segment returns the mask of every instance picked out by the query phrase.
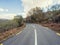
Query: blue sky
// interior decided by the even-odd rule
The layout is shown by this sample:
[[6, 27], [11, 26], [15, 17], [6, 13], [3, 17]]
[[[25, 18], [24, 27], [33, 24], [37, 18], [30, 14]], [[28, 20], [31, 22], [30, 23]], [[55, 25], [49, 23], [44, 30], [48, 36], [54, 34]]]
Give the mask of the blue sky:
[[52, 5], [53, 4], [59, 3], [60, 5], [60, 0], [48, 0], [50, 1], [46, 0], [0, 0], [0, 18], [5, 18], [3, 19], [7, 18], [5, 19], [11, 19], [18, 14], [22, 15], [24, 17], [28, 16], [26, 15], [28, 11], [32, 8], [36, 7], [37, 6], [43, 8], [47, 8], [47, 7]]
[[22, 1], [20, 0], [0, 0], [0, 18], [12, 19], [13, 17], [14, 16], [15, 16], [23, 12], [24, 12], [24, 8], [22, 4]]
[[[24, 9], [22, 5], [22, 1], [20, 0], [0, 0], [0, 8], [7, 9], [8, 9], [8, 12], [7, 13], [17, 13], [23, 12]], [[1, 12], [0, 13], [2, 13], [4, 12], [5, 14], [4, 10], [3, 12]]]

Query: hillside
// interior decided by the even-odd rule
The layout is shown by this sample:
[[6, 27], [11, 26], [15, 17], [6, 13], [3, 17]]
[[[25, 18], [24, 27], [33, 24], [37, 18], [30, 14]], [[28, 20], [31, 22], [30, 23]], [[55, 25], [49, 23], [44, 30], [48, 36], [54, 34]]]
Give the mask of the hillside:
[[3, 22], [10, 21], [7, 19], [0, 19], [0, 23]]

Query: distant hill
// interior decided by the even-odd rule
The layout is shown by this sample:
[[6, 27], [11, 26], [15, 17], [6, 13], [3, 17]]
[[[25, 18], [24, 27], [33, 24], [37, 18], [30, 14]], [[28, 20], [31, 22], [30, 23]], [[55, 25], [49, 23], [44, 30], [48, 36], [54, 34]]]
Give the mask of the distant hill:
[[0, 19], [0, 23], [4, 22], [9, 21], [8, 19]]

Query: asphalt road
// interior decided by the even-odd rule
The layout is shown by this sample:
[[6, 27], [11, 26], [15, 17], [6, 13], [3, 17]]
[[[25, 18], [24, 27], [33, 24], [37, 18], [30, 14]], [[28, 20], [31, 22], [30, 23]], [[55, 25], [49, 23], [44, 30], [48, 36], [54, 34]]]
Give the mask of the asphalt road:
[[19, 33], [13, 37], [3, 42], [3, 45], [60, 45], [60, 37], [53, 31], [45, 27], [41, 26], [37, 24], [26, 24], [26, 26], [22, 32], [20, 33]]

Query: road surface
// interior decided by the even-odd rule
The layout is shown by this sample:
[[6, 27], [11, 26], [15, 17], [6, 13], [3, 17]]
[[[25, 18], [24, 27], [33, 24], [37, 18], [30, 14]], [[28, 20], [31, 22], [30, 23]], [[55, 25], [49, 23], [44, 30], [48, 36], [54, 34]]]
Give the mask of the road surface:
[[19, 33], [13, 37], [3, 42], [3, 45], [60, 45], [60, 37], [58, 36], [57, 35], [55, 32], [47, 28], [37, 24], [26, 24], [26, 26], [22, 32], [20, 33]]

